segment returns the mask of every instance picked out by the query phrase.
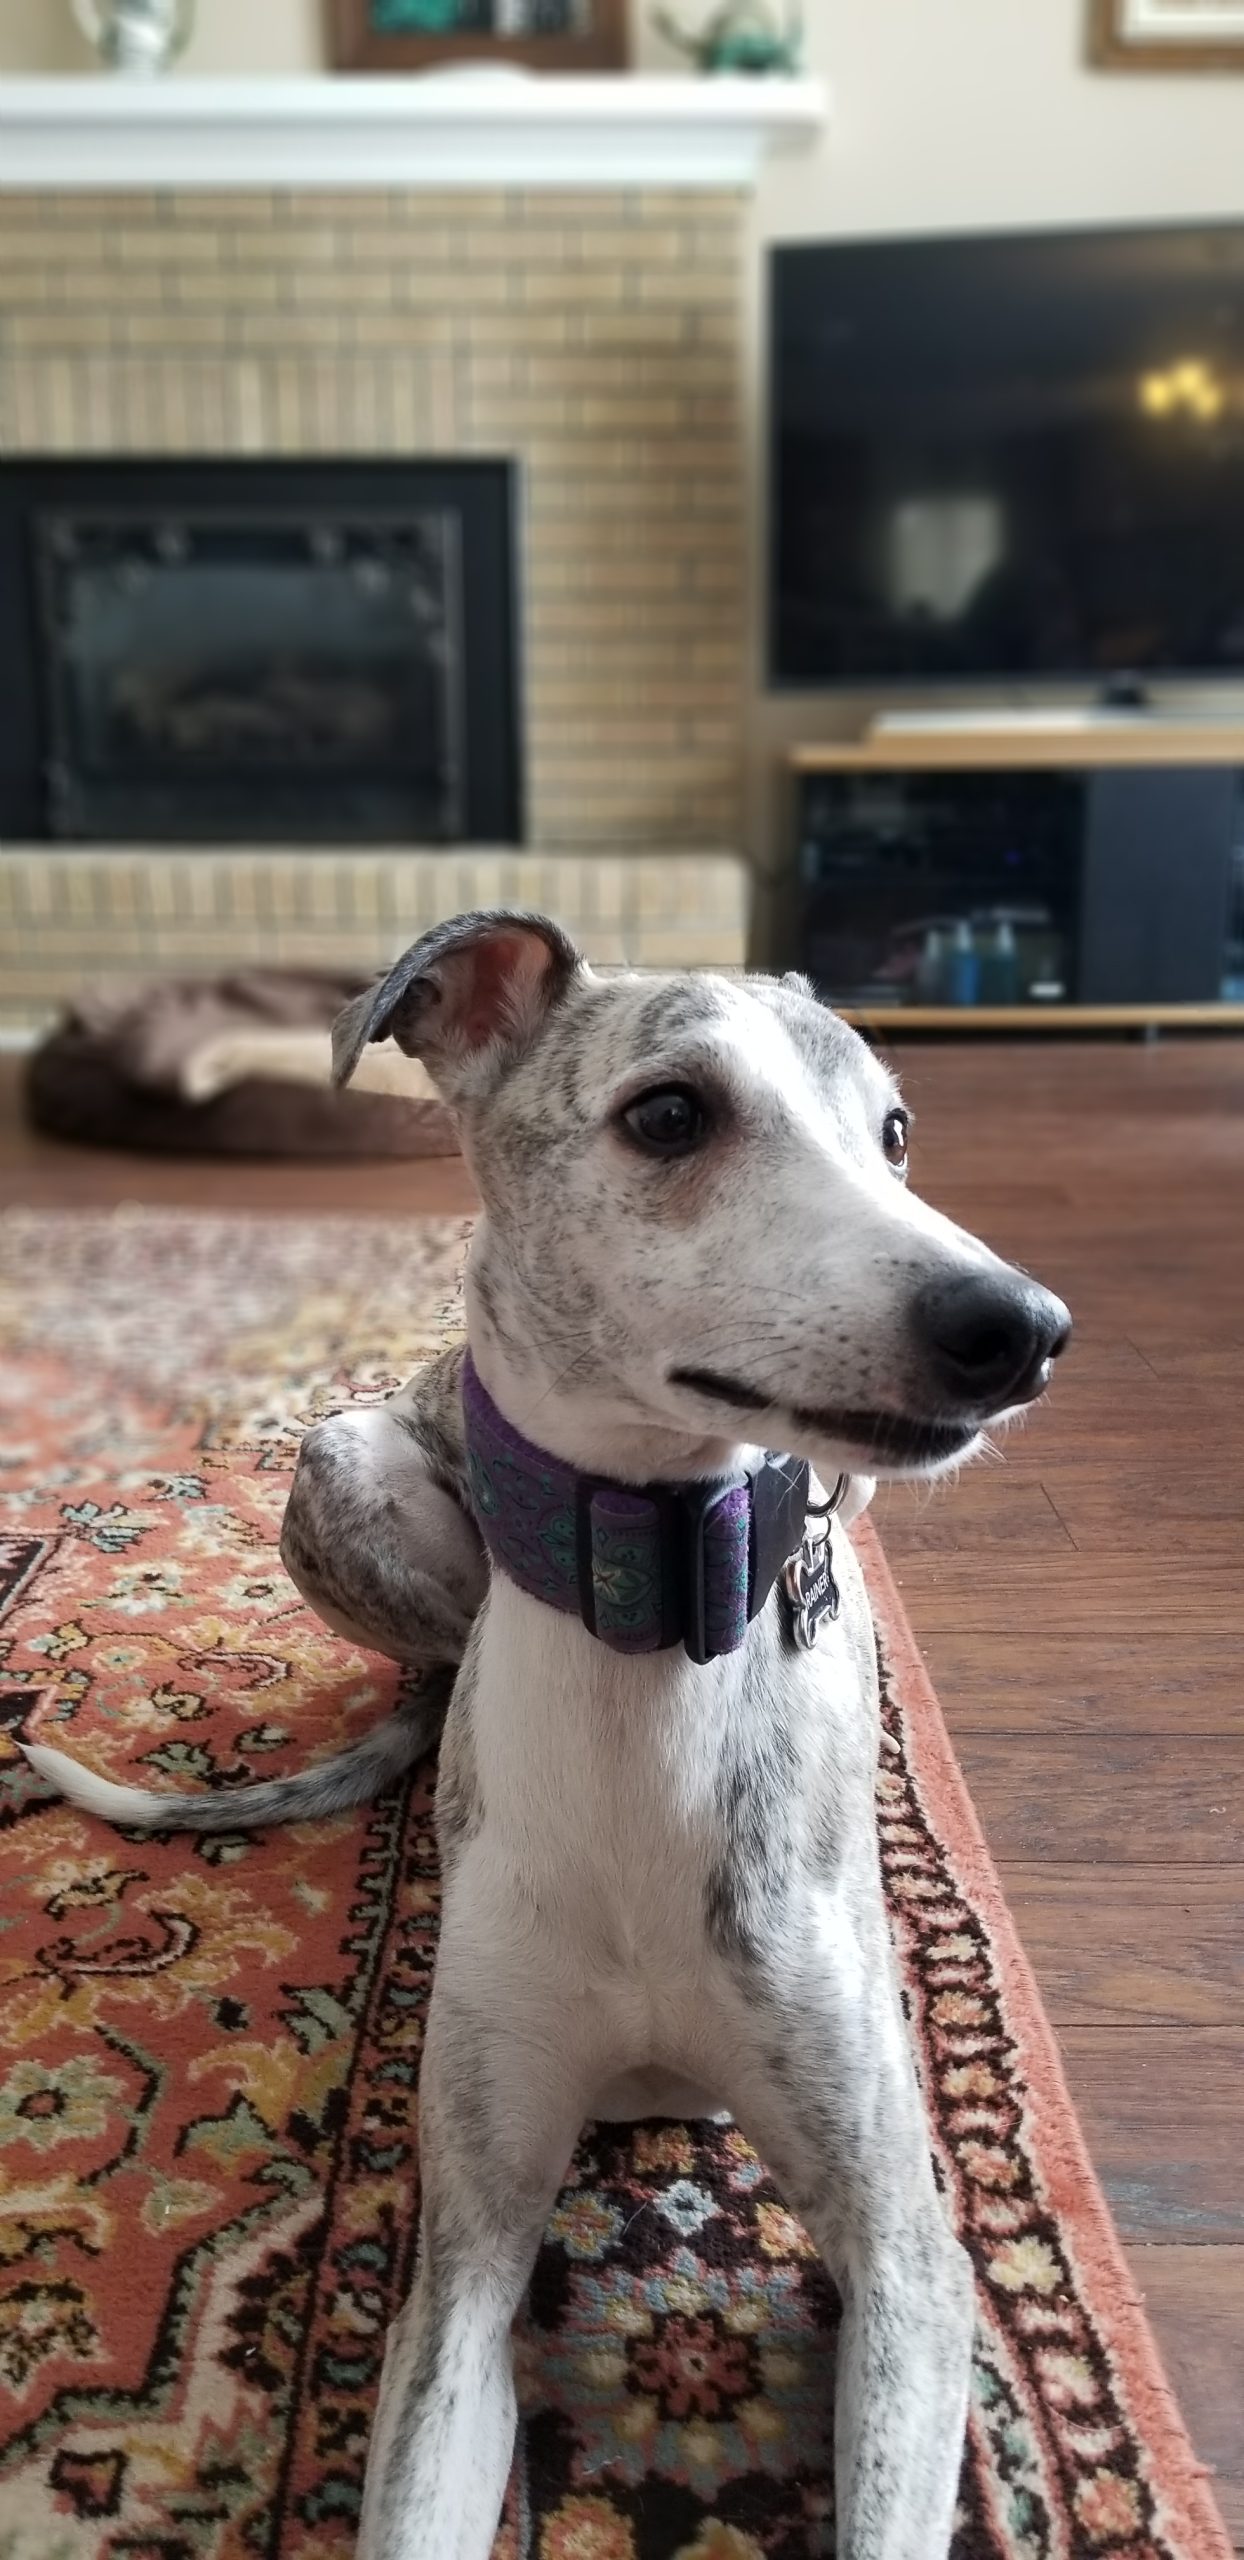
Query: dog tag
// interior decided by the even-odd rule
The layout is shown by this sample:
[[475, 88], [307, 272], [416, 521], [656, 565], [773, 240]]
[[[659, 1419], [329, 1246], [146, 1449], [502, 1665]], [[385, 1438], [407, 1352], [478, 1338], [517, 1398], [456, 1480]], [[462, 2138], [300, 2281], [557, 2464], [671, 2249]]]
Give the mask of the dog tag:
[[803, 1650], [814, 1648], [822, 1621], [836, 1619], [840, 1606], [840, 1594], [832, 1569], [831, 1536], [828, 1521], [818, 1533], [806, 1525], [800, 1551], [786, 1563], [783, 1578], [794, 1642]]

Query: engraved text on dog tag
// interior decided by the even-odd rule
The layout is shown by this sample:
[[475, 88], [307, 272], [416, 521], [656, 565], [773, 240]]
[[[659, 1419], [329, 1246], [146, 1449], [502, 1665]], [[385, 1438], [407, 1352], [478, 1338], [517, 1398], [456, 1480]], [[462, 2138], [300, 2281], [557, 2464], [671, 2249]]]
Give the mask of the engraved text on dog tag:
[[785, 1566], [783, 1580], [794, 1640], [803, 1650], [814, 1647], [822, 1620], [837, 1618], [841, 1598], [832, 1568], [831, 1540], [827, 1525], [818, 1534], [806, 1526], [800, 1550]]

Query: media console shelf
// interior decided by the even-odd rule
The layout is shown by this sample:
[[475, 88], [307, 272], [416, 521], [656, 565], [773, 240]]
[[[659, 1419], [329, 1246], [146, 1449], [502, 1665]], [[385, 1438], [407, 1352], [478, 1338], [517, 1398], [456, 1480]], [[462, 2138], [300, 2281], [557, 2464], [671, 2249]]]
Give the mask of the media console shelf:
[[797, 746], [789, 756], [797, 805], [801, 908], [795, 961], [851, 1020], [868, 1029], [974, 1031], [1244, 1027], [1244, 722], [1041, 713], [1029, 715], [894, 716], [853, 741]]

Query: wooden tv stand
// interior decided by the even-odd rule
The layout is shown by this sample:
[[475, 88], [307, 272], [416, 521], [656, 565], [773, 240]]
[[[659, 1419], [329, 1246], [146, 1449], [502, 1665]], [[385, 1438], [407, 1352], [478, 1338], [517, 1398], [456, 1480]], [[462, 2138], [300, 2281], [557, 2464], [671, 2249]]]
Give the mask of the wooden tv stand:
[[[859, 894], [861, 829], [867, 837], [869, 803], [884, 805], [887, 780], [894, 785], [894, 808], [877, 826], [902, 833], [905, 805], [919, 834], [922, 783], [951, 843], [954, 839], [953, 777], [964, 777], [964, 835], [981, 864], [982, 827], [1007, 824], [1005, 798], [992, 820], [982, 816], [990, 777], [1014, 779], [1016, 816], [1022, 816], [1025, 793], [1038, 807], [1037, 831], [1063, 828], [1062, 877], [1067, 883], [1066, 937], [1074, 983], [1061, 999], [961, 1003], [887, 1000], [883, 991], [834, 999], [846, 1016], [868, 1030], [1042, 1030], [1244, 1027], [1244, 1001], [1225, 1000], [1213, 990], [1223, 975], [1233, 856], [1244, 840], [1244, 721], [1177, 720], [1159, 714], [896, 715], [850, 741], [798, 745], [790, 752], [805, 899], [802, 950], [793, 955], [832, 996], [831, 973], [815, 964], [818, 901], [831, 938], [838, 879], [845, 903]], [[1022, 858], [999, 846], [997, 888], [1022, 885], [1002, 865]], [[1040, 814], [1043, 789], [1052, 805]]]

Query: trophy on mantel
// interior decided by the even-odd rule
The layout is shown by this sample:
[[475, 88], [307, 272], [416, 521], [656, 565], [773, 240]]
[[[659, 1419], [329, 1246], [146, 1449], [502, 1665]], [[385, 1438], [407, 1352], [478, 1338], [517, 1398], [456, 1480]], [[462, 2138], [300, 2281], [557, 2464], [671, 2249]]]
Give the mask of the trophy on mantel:
[[77, 21], [108, 67], [118, 72], [150, 76], [165, 70], [184, 49], [193, 31], [195, 0], [72, 0]]

